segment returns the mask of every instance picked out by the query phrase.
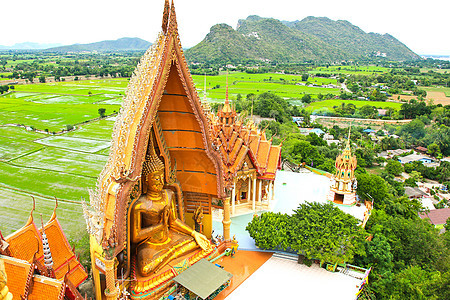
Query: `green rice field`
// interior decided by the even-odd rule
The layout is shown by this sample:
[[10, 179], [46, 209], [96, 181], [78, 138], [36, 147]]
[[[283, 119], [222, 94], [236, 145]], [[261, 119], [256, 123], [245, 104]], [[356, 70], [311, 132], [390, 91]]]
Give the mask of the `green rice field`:
[[332, 100], [327, 100], [315, 102], [311, 103], [306, 109], [307, 111], [311, 113], [326, 112], [331, 111], [334, 106], [339, 106], [343, 103], [348, 104], [352, 103], [358, 108], [366, 105], [375, 106], [376, 108], [380, 108], [384, 109], [388, 108], [399, 109], [401, 108], [402, 103], [392, 102], [371, 101], [359, 100], [346, 100], [330, 99]]

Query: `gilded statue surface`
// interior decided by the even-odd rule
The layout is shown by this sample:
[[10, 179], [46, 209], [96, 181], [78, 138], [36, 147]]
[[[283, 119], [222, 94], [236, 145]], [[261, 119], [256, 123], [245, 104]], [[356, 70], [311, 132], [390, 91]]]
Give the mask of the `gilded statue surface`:
[[168, 189], [164, 189], [164, 164], [157, 156], [151, 142], [149, 146], [150, 153], [147, 154], [143, 169], [143, 194], [135, 203], [132, 208], [131, 215], [131, 240], [135, 247], [136, 251], [136, 268], [141, 276], [148, 276], [159, 271], [171, 261], [192, 251], [200, 248], [206, 251], [210, 249], [211, 245], [204, 235], [194, 230], [177, 218], [175, 199], [173, 191]]

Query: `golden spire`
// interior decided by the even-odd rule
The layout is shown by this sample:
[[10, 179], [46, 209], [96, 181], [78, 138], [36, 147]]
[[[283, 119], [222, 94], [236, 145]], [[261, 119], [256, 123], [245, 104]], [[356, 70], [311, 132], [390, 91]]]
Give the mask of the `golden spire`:
[[226, 82], [226, 92], [225, 103], [223, 108], [222, 111], [226, 113], [231, 113], [232, 111], [232, 109], [229, 102], [228, 84], [228, 71], [227, 69]]
[[163, 14], [162, 27], [163, 32], [166, 33], [167, 31], [169, 16], [170, 11], [170, 7], [169, 0], [165, 0], [164, 10]]
[[226, 94], [225, 105], [229, 105], [229, 101], [228, 86], [228, 71], [227, 69], [226, 80]]
[[47, 236], [46, 237], [45, 230], [42, 215], [43, 214], [40, 214], [42, 227], [42, 231], [41, 240], [43, 248], [44, 260], [44, 264], [47, 269], [48, 274], [46, 274], [50, 277], [54, 278], [54, 274], [53, 267], [54, 263], [53, 262], [52, 255]]

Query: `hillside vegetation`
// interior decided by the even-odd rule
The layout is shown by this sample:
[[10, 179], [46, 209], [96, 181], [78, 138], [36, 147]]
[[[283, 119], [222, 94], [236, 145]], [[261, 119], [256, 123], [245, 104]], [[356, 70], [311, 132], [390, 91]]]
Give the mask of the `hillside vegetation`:
[[250, 16], [244, 20], [240, 20], [236, 30], [225, 24], [214, 25], [203, 41], [186, 51], [186, 56], [189, 62], [228, 63], [273, 62], [285, 62], [324, 61], [332, 62], [341, 60], [358, 59], [368, 59], [383, 56], [390, 60], [406, 60], [417, 59], [421, 58], [392, 36], [388, 34], [383, 35], [372, 33], [366, 33], [358, 27], [353, 25], [347, 21], [334, 21], [327, 18], [308, 17], [301, 21], [285, 22], [270, 18], [263, 18], [256, 16]]

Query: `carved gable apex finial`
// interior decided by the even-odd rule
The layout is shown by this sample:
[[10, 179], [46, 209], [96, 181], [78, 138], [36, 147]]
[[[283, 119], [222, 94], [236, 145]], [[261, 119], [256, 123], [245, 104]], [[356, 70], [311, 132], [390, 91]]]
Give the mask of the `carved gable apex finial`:
[[165, 0], [164, 11], [163, 13], [162, 26], [163, 33], [166, 33], [168, 28], [169, 17], [170, 11], [170, 7], [169, 0]]
[[174, 1], [172, 0], [170, 14], [169, 22], [169, 26], [168, 30], [170, 33], [174, 33], [178, 31], [178, 29], [176, 15], [174, 3]]

